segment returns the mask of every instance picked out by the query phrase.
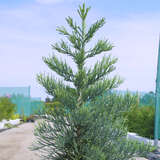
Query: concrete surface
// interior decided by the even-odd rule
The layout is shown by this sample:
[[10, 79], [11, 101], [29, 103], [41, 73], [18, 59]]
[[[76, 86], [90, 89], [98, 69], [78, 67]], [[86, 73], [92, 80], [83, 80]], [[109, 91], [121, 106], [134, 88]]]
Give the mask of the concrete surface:
[[[153, 139], [149, 139], [144, 137], [142, 137], [135, 133], [128, 132], [127, 134], [127, 138], [133, 140], [140, 141], [138, 142], [143, 142], [145, 144], [149, 144], [153, 146], [154, 146], [154, 140]], [[160, 147], [160, 141], [158, 141], [158, 147]]]
[[2, 129], [6, 128], [5, 125], [5, 124], [10, 123], [8, 124], [16, 125], [20, 124], [20, 119], [16, 119], [14, 120], [2, 120], [0, 123], [0, 129]]
[[39, 157], [35, 155], [35, 153], [34, 152], [29, 150], [28, 148], [32, 143], [34, 139], [33, 131], [34, 129], [34, 123], [26, 123], [21, 125], [16, 128], [10, 129], [6, 131], [0, 133], [0, 160], [39, 160]]
[[[35, 156], [35, 152], [29, 150], [28, 147], [31, 146], [32, 142], [34, 141], [34, 137], [33, 132], [35, 124], [33, 123], [26, 123], [21, 125], [16, 128], [10, 129], [6, 131], [0, 133], [0, 160], [38, 160], [40, 159], [36, 154]], [[128, 133], [128, 138], [133, 139], [135, 139], [139, 141], [143, 141], [144, 142], [144, 139], [141, 139], [144, 137], [140, 137], [139, 139], [138, 135], [130, 133], [129, 135]], [[138, 158], [138, 157], [134, 159], [137, 160], [148, 160], [144, 158]], [[148, 143], [148, 141], [145, 141], [146, 142]]]

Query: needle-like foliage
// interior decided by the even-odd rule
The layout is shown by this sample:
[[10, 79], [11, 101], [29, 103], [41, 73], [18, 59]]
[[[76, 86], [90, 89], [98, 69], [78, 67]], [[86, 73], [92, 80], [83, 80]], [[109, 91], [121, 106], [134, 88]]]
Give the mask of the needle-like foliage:
[[[56, 29], [62, 35], [66, 37], [67, 41], [63, 40], [52, 45], [52, 47], [55, 52], [52, 56], [47, 58], [45, 56], [43, 59], [50, 69], [63, 78], [59, 80], [54, 77], [49, 75], [39, 74], [37, 78], [40, 84], [46, 89], [47, 93], [51, 95], [64, 106], [63, 112], [51, 113], [46, 113], [41, 115], [42, 122], [35, 128], [35, 134], [37, 141], [34, 146], [33, 150], [39, 150], [42, 159], [47, 160], [126, 160], [130, 158], [134, 155], [138, 155], [140, 152], [143, 153], [149, 149], [141, 146], [139, 148], [125, 139], [126, 133], [124, 126], [124, 120], [120, 113], [126, 111], [124, 110], [130, 106], [125, 107], [128, 102], [122, 103], [122, 99], [117, 97], [114, 95], [101, 99], [100, 104], [96, 99], [108, 91], [119, 86], [123, 81], [117, 76], [109, 76], [115, 69], [115, 63], [117, 62], [117, 58], [113, 58], [106, 53], [111, 50], [112, 50], [113, 46], [108, 40], [98, 40], [94, 47], [90, 48], [88, 44], [92, 39], [100, 28], [104, 26], [105, 22], [105, 17], [97, 21], [88, 28], [86, 24], [86, 19], [90, 8], [86, 8], [84, 4], [78, 8], [78, 14], [81, 20], [81, 25], [78, 25], [71, 17], [67, 17], [66, 20], [71, 30], [69, 31], [63, 26]], [[77, 68], [75, 72], [70, 64], [71, 63], [58, 59], [56, 55], [57, 53], [71, 57]], [[93, 57], [101, 54], [104, 53], [102, 60], [98, 60], [92, 67], [86, 67], [87, 60]], [[86, 107], [86, 102], [90, 102], [90, 106]]]
[[[109, 55], [107, 55], [107, 51], [112, 50], [113, 46], [108, 40], [98, 40], [98, 41], [93, 48], [89, 48], [89, 45], [87, 45], [92, 39], [95, 35], [95, 34], [100, 28], [104, 26], [105, 22], [105, 18], [100, 19], [93, 24], [87, 29], [86, 20], [90, 7], [87, 9], [84, 3], [83, 6], [79, 6], [78, 13], [80, 17], [81, 21], [81, 25], [77, 25], [71, 17], [66, 18], [67, 23], [71, 29], [70, 33], [64, 26], [57, 28], [57, 31], [62, 35], [66, 37], [68, 41], [62, 40], [52, 45], [52, 47], [55, 52], [53, 55], [47, 58], [45, 56], [43, 59], [50, 69], [55, 72], [62, 77], [63, 81], [58, 80], [51, 76], [42, 74], [38, 75], [38, 79], [39, 83], [43, 85], [47, 92], [54, 97], [60, 97], [59, 100], [64, 106], [68, 105], [69, 108], [75, 107], [79, 107], [87, 101], [92, 100], [97, 96], [101, 95], [106, 91], [117, 87], [121, 84], [122, 80], [117, 76], [109, 78], [110, 73], [115, 70], [115, 63], [117, 62], [117, 58], [113, 58]], [[66, 61], [58, 59], [56, 55], [57, 51], [60, 54], [70, 56], [75, 63], [77, 67], [77, 72], [73, 71], [73, 67], [69, 65]], [[85, 68], [86, 60], [100, 54], [104, 52], [105, 54], [102, 60], [98, 60], [92, 68], [86, 67]], [[69, 87], [64, 81], [72, 83]]]

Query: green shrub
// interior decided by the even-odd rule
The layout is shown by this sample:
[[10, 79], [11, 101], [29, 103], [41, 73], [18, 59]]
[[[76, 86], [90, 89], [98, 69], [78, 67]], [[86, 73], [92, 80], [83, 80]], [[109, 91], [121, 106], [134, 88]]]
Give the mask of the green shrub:
[[151, 138], [155, 137], [154, 136], [154, 117], [155, 111], [154, 107], [144, 106], [142, 107], [134, 107], [128, 112], [127, 113], [127, 119], [126, 123], [129, 131], [132, 132], [134, 132], [140, 135], [141, 136]]
[[14, 112], [15, 114], [16, 105], [12, 103], [10, 99], [6, 97], [0, 97], [0, 121], [4, 119], [8, 119], [7, 120], [11, 118], [12, 116], [13, 118]]
[[49, 102], [45, 103], [45, 107], [44, 110], [48, 113], [60, 112], [60, 111], [64, 110], [64, 107], [60, 102], [56, 101], [54, 102]]
[[27, 118], [29, 118], [23, 114], [23, 115], [20, 116], [20, 117], [23, 122], [27, 122]]
[[18, 114], [13, 114], [11, 117], [12, 120], [19, 119], [20, 117], [20, 115]]

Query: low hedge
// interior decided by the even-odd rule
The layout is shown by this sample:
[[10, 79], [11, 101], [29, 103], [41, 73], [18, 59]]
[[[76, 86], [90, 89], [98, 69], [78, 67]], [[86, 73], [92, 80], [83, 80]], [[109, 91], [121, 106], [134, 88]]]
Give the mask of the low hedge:
[[153, 139], [154, 135], [154, 120], [155, 112], [155, 108], [151, 106], [147, 106], [137, 107], [138, 106], [134, 107], [129, 111], [126, 114], [126, 119], [127, 117], [126, 124], [128, 128], [129, 132], [133, 132], [136, 133], [141, 136]]

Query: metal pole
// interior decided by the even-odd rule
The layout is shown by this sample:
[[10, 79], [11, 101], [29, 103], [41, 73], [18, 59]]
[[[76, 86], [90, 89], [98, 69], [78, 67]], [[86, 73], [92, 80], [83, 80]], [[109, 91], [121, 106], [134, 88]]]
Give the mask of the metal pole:
[[157, 146], [158, 146], [159, 127], [159, 123], [160, 121], [159, 121], [160, 105], [160, 41], [159, 39], [159, 44], [158, 57], [157, 70], [156, 85], [156, 94], [155, 103], [156, 101], [155, 108], [155, 122], [154, 137], [154, 145]]

